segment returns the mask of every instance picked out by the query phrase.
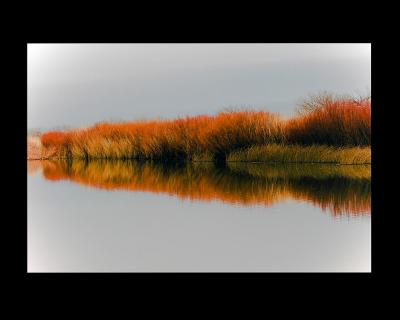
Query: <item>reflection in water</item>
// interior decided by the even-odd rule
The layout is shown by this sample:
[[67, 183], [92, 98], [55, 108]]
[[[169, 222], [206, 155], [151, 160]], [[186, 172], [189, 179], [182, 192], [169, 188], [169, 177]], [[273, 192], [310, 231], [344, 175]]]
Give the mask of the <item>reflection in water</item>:
[[28, 167], [42, 165], [44, 178], [51, 180], [60, 180], [65, 179], [89, 186], [111, 190], [118, 189], [137, 191], [146, 191], [174, 195], [180, 198], [206, 201], [215, 200], [243, 205], [262, 205], [269, 206], [286, 199], [296, 199], [310, 202], [335, 215], [347, 214], [351, 215], [370, 214], [371, 200], [371, 189], [370, 166], [348, 166], [304, 164], [290, 165], [239, 163], [229, 163], [225, 166], [217, 166], [207, 162], [169, 165], [150, 162], [124, 161], [120, 160], [70, 161], [28, 161]]
[[42, 161], [38, 161], [34, 160], [35, 161], [28, 161], [28, 167], [27, 165], [28, 174], [30, 175], [34, 175], [40, 172], [43, 166], [43, 162]]

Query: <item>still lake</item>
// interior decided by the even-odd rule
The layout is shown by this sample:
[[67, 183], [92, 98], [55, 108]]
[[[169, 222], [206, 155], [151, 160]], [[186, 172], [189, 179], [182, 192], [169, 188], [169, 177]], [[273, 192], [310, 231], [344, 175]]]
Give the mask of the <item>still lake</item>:
[[220, 167], [210, 163], [175, 164], [165, 165], [149, 162], [121, 161], [28, 161], [28, 272], [253, 272], [327, 272], [358, 271], [369, 272], [371, 268], [371, 189], [370, 166], [348, 166], [305, 164], [290, 164], [286, 165], [230, 163]]

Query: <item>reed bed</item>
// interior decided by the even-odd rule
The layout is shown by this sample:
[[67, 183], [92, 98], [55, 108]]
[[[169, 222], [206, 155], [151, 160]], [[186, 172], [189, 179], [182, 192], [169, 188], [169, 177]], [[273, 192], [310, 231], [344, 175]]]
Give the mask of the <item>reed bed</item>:
[[224, 157], [235, 149], [248, 147], [255, 145], [282, 142], [284, 138], [284, 124], [277, 115], [261, 111], [242, 111], [240, 112], [223, 112], [214, 117], [206, 116], [188, 117], [184, 119], [127, 123], [101, 123], [87, 129], [62, 132], [50, 132], [43, 134], [41, 138], [43, 149], [44, 158], [78, 158], [109, 159], [145, 159], [154, 160], [183, 159], [188, 160], [220, 157]]
[[[50, 159], [139, 159], [169, 161], [183, 160], [204, 161], [218, 160], [245, 161], [289, 161], [351, 163], [368, 163], [371, 154], [367, 150], [371, 142], [371, 100], [358, 101], [349, 99], [327, 100], [323, 106], [291, 119], [284, 119], [276, 114], [256, 110], [222, 112], [214, 116], [203, 115], [172, 120], [164, 120], [112, 123], [100, 123], [88, 128], [75, 130], [47, 132], [41, 136], [41, 158]], [[300, 150], [300, 146], [305, 146], [309, 149]]]

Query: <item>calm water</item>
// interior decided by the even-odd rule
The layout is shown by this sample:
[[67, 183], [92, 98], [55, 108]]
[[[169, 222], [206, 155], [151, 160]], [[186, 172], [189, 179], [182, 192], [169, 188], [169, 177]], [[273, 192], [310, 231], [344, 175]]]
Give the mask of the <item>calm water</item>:
[[188, 165], [170, 165], [117, 161], [66, 162], [54, 161], [28, 161], [28, 272], [53, 272], [210, 271], [271, 271], [275, 272], [300, 271], [371, 271], [371, 183], [369, 166], [303, 165], [231, 164], [218, 168], [210, 163], [200, 163]]

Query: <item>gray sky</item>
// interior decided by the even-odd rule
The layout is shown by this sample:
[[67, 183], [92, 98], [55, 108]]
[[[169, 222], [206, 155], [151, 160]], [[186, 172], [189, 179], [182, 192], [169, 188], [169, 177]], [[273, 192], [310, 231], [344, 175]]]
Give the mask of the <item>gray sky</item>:
[[100, 121], [133, 120], [147, 118], [172, 118], [189, 115], [214, 114], [228, 107], [251, 107], [280, 113], [285, 116], [293, 115], [297, 102], [309, 94], [325, 90], [339, 93], [362, 94], [371, 89], [371, 44], [28, 44], [28, 128], [48, 129], [63, 126], [76, 127], [90, 125]]

